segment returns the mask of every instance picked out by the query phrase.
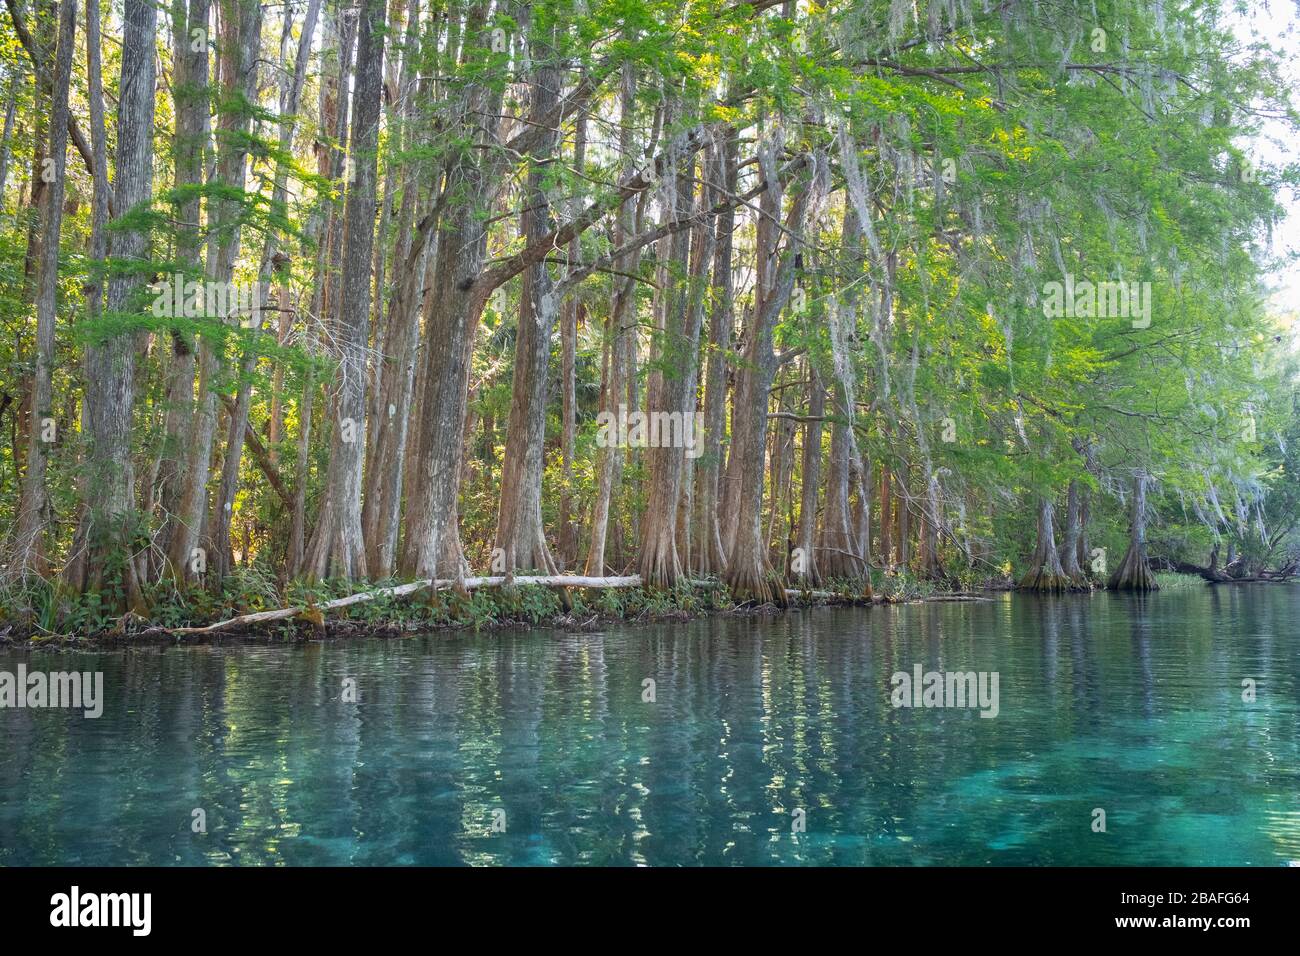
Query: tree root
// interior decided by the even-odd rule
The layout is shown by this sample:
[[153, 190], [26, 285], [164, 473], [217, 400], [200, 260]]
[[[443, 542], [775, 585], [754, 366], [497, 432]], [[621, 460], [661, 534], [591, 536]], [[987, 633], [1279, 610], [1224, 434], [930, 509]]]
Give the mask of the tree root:
[[1145, 548], [1130, 546], [1120, 564], [1111, 576], [1107, 584], [1107, 589], [1114, 590], [1143, 592], [1159, 590], [1159, 586], [1146, 560]]
[[1040, 568], [1026, 574], [1018, 584], [1018, 589], [1040, 593], [1049, 593], [1056, 594], [1085, 589], [1083, 585], [1072, 580], [1068, 575]]
[[737, 604], [751, 603], [756, 605], [773, 604], [783, 608], [788, 607], [788, 598], [785, 587], [781, 583], [773, 581], [756, 569], [737, 569], [730, 570], [724, 579], [729, 589], [733, 601]]

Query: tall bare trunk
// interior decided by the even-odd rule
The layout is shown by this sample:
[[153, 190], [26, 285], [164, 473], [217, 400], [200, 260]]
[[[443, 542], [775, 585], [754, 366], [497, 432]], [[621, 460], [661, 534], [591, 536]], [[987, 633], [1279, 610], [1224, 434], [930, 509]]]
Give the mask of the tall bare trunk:
[[[49, 52], [55, 43], [55, 5], [53, 0], [37, 0], [34, 4], [32, 32], [28, 37], [29, 51], [32, 57], [35, 75], [33, 108], [34, 116], [33, 144], [30, 172], [30, 189], [26, 211], [26, 249], [23, 265], [23, 302], [33, 302], [36, 292], [37, 274], [47, 230], [43, 226], [45, 199], [49, 184], [46, 177], [46, 151], [49, 140], [47, 121], [53, 95], [52, 78], [48, 71]], [[23, 377], [24, 408], [30, 410], [30, 378]], [[20, 13], [13, 0], [8, 1], [15, 28], [20, 22]]]
[[[796, 234], [803, 231], [819, 211], [827, 191], [827, 170], [821, 154], [812, 155], [806, 183], [800, 188], [782, 230], [780, 226], [781, 194], [777, 164], [780, 144], [768, 143], [762, 148], [760, 166], [767, 185], [760, 202], [758, 250], [758, 284], [753, 319], [735, 397], [736, 412], [731, 454], [737, 457], [735, 498], [736, 532], [724, 577], [734, 599], [785, 604], [784, 588], [773, 582], [760, 523], [763, 493], [763, 467], [768, 395], [780, 361], [773, 350], [773, 337], [777, 318], [788, 302], [796, 280]], [[779, 234], [784, 233], [787, 241], [778, 244]]]
[[[219, 57], [224, 99], [228, 107], [218, 126], [218, 181], [229, 190], [244, 190], [251, 115], [246, 105], [256, 100], [257, 69], [261, 24], [261, 4], [255, 0], [218, 0], [221, 22], [225, 31]], [[208, 336], [200, 335], [198, 396], [185, 463], [183, 488], [177, 510], [177, 525], [169, 541], [167, 559], [178, 578], [192, 580], [207, 566], [206, 548], [197, 548], [206, 512], [217, 414], [216, 392], [223, 371], [219, 346]], [[210, 232], [206, 278], [219, 286], [230, 287], [240, 247], [243, 199], [226, 196], [210, 202], [209, 221]], [[239, 320], [227, 310], [227, 315], [205, 315], [206, 320], [229, 326]]]
[[[601, 395], [601, 414], [617, 417], [626, 392], [630, 349], [634, 348], [635, 280], [631, 278], [634, 264], [633, 256], [623, 256], [615, 262], [614, 293], [605, 333], [605, 346], [609, 357]], [[613, 492], [620, 480], [625, 451], [616, 444], [608, 444], [598, 450], [596, 496], [593, 506], [586, 569], [588, 576], [603, 576], [606, 568], [606, 543]], [[623, 174], [626, 179], [633, 171], [633, 122], [635, 107], [636, 75], [630, 62], [622, 69], [619, 150], [624, 160]], [[614, 245], [620, 249], [635, 228], [633, 206], [625, 204], [617, 211], [614, 227]]]
[[1055, 539], [1054, 518], [1054, 508], [1050, 497], [1043, 495], [1038, 500], [1037, 539], [1035, 550], [1029, 561], [1029, 568], [1018, 585], [1023, 589], [1053, 593], [1067, 590], [1071, 584], [1063, 572]]
[[[252, 318], [254, 342], [247, 350], [241, 362], [239, 384], [234, 410], [230, 413], [226, 447], [218, 493], [210, 523], [210, 537], [213, 545], [212, 584], [218, 585], [231, 566], [232, 550], [230, 531], [251, 402], [252, 377], [259, 356], [255, 342], [265, 320], [265, 308]], [[283, 93], [278, 147], [281, 155], [290, 154], [301, 91], [303, 87], [320, 0], [310, 0], [300, 35], [292, 78]], [[282, 248], [279, 230], [272, 225], [266, 235], [258, 272], [259, 303], [262, 295], [268, 295], [273, 280], [278, 280], [280, 302], [287, 305], [288, 255]], [[277, 161], [272, 196], [272, 209], [287, 215], [289, 167], [284, 161]], [[280, 62], [281, 73], [288, 73], [288, 62]]]
[[879, 559], [885, 568], [893, 569], [892, 529], [894, 524], [892, 513], [893, 501], [891, 492], [892, 478], [888, 465], [881, 461], [879, 469], [879, 528], [879, 544], [880, 550]]
[[[386, 577], [393, 572], [406, 469], [403, 465], [415, 411], [412, 400], [423, 291], [438, 225], [437, 208], [431, 209], [422, 219], [413, 237], [411, 233], [416, 209], [424, 194], [435, 190], [442, 171], [439, 164], [426, 163], [422, 171], [407, 167], [398, 217], [398, 237], [393, 257], [396, 264], [395, 285], [389, 301], [378, 366], [378, 380], [370, 431], [374, 436], [372, 456], [367, 464], [368, 486], [362, 518], [367, 540], [369, 568], [374, 577]], [[416, 84], [418, 62], [414, 52], [418, 36], [418, 8], [414, 6], [407, 32], [407, 50], [402, 67], [403, 109], [398, 130], [402, 142], [414, 145], [423, 142], [422, 129], [416, 128], [416, 105], [420, 98], [431, 95], [431, 82], [425, 77]], [[436, 53], [436, 34], [432, 44]]]
[[[562, 379], [561, 425], [562, 485], [559, 513], [559, 564], [565, 568], [574, 567], [578, 552], [577, 527], [574, 514], [573, 489], [577, 423], [576, 362], [577, 337], [583, 309], [576, 290], [565, 299], [561, 319]], [[585, 112], [576, 122], [573, 165], [578, 174], [582, 174], [585, 162], [587, 124]], [[576, 237], [569, 245], [567, 256], [570, 273], [577, 266], [580, 247]], [[570, 219], [579, 212], [579, 204], [576, 200], [570, 203]]]
[[[544, 261], [530, 266], [523, 273], [513, 375], [512, 398], [502, 468], [497, 526], [494, 546], [504, 558], [503, 571], [536, 570], [546, 575], [559, 573], [547, 542], [541, 516], [541, 502], [550, 340], [560, 311], [553, 279]], [[560, 76], [551, 42], [539, 37], [531, 43], [535, 65], [531, 88], [529, 123], [540, 123], [558, 101]], [[520, 231], [526, 245], [534, 244], [550, 233], [553, 225], [548, 199], [543, 189], [544, 168], [536, 159], [529, 168]], [[547, 156], [558, 137], [551, 132], [539, 146], [540, 156]]]
[[[732, 260], [735, 210], [729, 205], [715, 220], [711, 303], [704, 408], [704, 449], [696, 465], [697, 484], [697, 544], [695, 548], [695, 568], [702, 575], [720, 573], [726, 567], [720, 520], [720, 481], [723, 463], [723, 440], [725, 435], [728, 374], [727, 354], [731, 347], [734, 307]], [[727, 134], [721, 149], [716, 151], [709, 178], [731, 196], [736, 193], [737, 179], [738, 135], [731, 129]]]
[[325, 496], [304, 565], [308, 577], [366, 578], [367, 570], [361, 523], [362, 480], [365, 448], [367, 368], [371, 288], [370, 277], [374, 240], [378, 134], [385, 28], [383, 0], [366, 0], [358, 15], [356, 72], [353, 99], [350, 151], [352, 174], [345, 205], [341, 291], [334, 329], [340, 352], [339, 380]]
[[[352, 78], [359, 19], [356, 10], [340, 0], [338, 4], [338, 60], [337, 81], [333, 88], [322, 92], [330, 98], [330, 112], [334, 121], [333, 138], [335, 145], [326, 149], [328, 176], [335, 181], [344, 178], [348, 154], [343, 145], [348, 142], [350, 125], [352, 121], [353, 98], [348, 95]], [[320, 284], [320, 305], [317, 311], [328, 337], [336, 334], [335, 323], [339, 308], [343, 248], [345, 207], [337, 201], [328, 206], [320, 252], [323, 265]], [[345, 192], [349, 183], [342, 183]]]
[[917, 572], [921, 578], [938, 581], [946, 578], [939, 551], [940, 533], [943, 528], [943, 515], [939, 477], [933, 470], [926, 451], [922, 461], [922, 477], [925, 487], [924, 496], [921, 501], [921, 510], [918, 534]]
[[[435, 577], [445, 536], [458, 536], [455, 518], [462, 452], [461, 434], [473, 341], [484, 303], [472, 294], [473, 279], [481, 270], [486, 250], [486, 232], [472, 205], [466, 204], [448, 217], [438, 240], [433, 301], [426, 315], [425, 343], [440, 343], [424, 349], [423, 389], [413, 479], [408, 490], [408, 517], [400, 567], [410, 577]], [[463, 172], [455, 174], [448, 188], [456, 188]]]
[[[99, 7], [98, 0], [86, 0], [87, 97], [92, 139], [90, 168], [92, 175], [93, 191], [89, 255], [91, 263], [84, 289], [87, 317], [92, 325], [102, 315], [104, 300], [104, 268], [108, 255], [108, 225], [111, 204], [107, 160], [107, 139], [104, 109]], [[88, 476], [83, 473], [77, 480], [79, 507], [70, 557], [63, 571], [63, 578], [74, 590], [84, 585], [89, 565], [87, 548], [89, 487]], [[83, 434], [91, 434], [88, 400], [81, 402], [80, 424]], [[83, 380], [90, 382], [89, 348], [83, 360]]]
[[690, 233], [690, 261], [686, 291], [686, 336], [692, 353], [688, 359], [682, 397], [682, 438], [690, 450], [683, 458], [678, 509], [677, 539], [682, 550], [682, 567], [688, 570], [697, 563], [692, 554], [695, 472], [697, 457], [703, 450], [703, 421], [699, 398], [700, 360], [698, 347], [711, 283], [709, 268], [714, 264], [716, 249], [716, 227], [713, 217], [704, 215], [705, 210], [714, 208], [721, 192], [710, 184], [718, 184], [721, 174], [721, 143], [714, 141], [702, 157], [705, 185], [701, 190], [694, 223]]
[[[638, 564], [642, 580], [651, 587], [673, 587], [686, 573], [682, 552], [686, 543], [679, 540], [679, 506], [685, 472], [685, 441], [688, 433], [694, 435], [699, 334], [703, 309], [695, 307], [695, 293], [702, 293], [712, 248], [700, 243], [691, 251], [692, 231], [702, 240], [708, 229], [674, 231], [665, 241], [669, 247], [662, 276], [662, 326], [655, 338], [656, 369], [652, 372], [647, 397], [648, 420], [679, 418], [681, 441], [645, 449], [649, 468], [647, 503], [641, 522]], [[671, 221], [684, 220], [689, 214], [694, 185], [694, 158], [686, 167], [671, 166], [664, 171], [664, 216]], [[701, 198], [701, 207], [708, 202], [707, 194]]]
[[25, 470], [18, 509], [14, 568], [46, 573], [44, 534], [49, 517], [49, 498], [46, 483], [48, 457], [57, 438], [52, 387], [58, 281], [58, 259], [64, 198], [69, 109], [69, 86], [75, 49], [76, 0], [63, 0], [60, 6], [48, 153], [52, 173], [45, 195], [45, 218], [46, 238], [41, 249], [37, 289], [37, 341]]
[[788, 553], [791, 527], [780, 528], [783, 507], [792, 510], [792, 498], [793, 466], [796, 424], [788, 415], [792, 414], [786, 400], [787, 390], [782, 387], [776, 407], [780, 417], [773, 420], [769, 429], [771, 434], [770, 449], [768, 454], [769, 474], [768, 488], [769, 498], [767, 528], [762, 539], [767, 546], [782, 545], [782, 553]]
[[827, 579], [850, 579], [862, 576], [865, 570], [853, 524], [853, 514], [850, 504], [850, 475], [851, 469], [849, 429], [837, 402], [836, 417], [831, 427], [831, 443], [826, 485], [826, 501], [817, 562]]
[[1080, 518], [1080, 482], [1076, 479], [1072, 479], [1069, 484], [1067, 495], [1067, 504], [1063, 542], [1060, 554], [1062, 569], [1073, 587], [1087, 587], [1087, 579], [1080, 564], [1078, 547], [1081, 531]]
[[[322, 11], [321, 78], [319, 84], [319, 123], [328, 136], [321, 136], [315, 144], [318, 175], [327, 180], [337, 180], [343, 173], [344, 155], [341, 147], [347, 124], [348, 99], [342, 92], [348, 82], [356, 18], [327, 4]], [[311, 365], [305, 377], [298, 410], [299, 428], [296, 445], [296, 481], [286, 564], [287, 578], [299, 578], [304, 572], [307, 538], [307, 498], [311, 460], [311, 435], [316, 403], [317, 367]], [[310, 354], [316, 353], [329, 336], [326, 309], [329, 299], [327, 293], [335, 260], [331, 258], [333, 229], [339, 211], [337, 202], [326, 199], [312, 212], [306, 231], [316, 247], [312, 289], [303, 341], [304, 349]]]
[[[86, 400], [90, 442], [88, 499], [97, 503], [84, 513], [78, 536], [86, 552], [69, 579], [75, 589], [99, 591], [111, 610], [146, 612], [133, 557], [140, 536], [134, 498], [130, 450], [136, 355], [136, 332], [129, 330], [100, 335], [88, 346]], [[125, 0], [117, 124], [116, 170], [113, 200], [120, 216], [149, 202], [152, 195], [152, 139], [154, 126], [156, 5], [148, 0]], [[107, 310], [116, 313], [144, 312], [144, 286], [138, 273], [128, 269], [113, 275], [108, 282]], [[112, 260], [129, 264], [147, 259], [149, 238], [144, 230], [125, 226], [112, 234]]]
[[294, 491], [290, 535], [286, 551], [285, 565], [287, 577], [296, 578], [302, 573], [306, 544], [306, 495], [310, 466], [310, 445], [314, 404], [315, 374], [310, 369], [305, 377], [298, 409], [299, 430], [296, 445], [295, 470], [297, 481]]
[[[485, 265], [487, 232], [484, 217], [491, 200], [493, 164], [476, 148], [456, 156], [449, 166], [443, 191], [459, 200], [440, 221], [430, 297], [425, 311], [424, 350], [416, 375], [418, 433], [406, 478], [408, 509], [399, 570], [410, 577], [434, 577], [449, 555], [460, 554], [457, 500], [463, 450], [462, 431], [464, 422], [473, 342], [490, 289], [475, 284]], [[500, 113], [501, 93], [475, 84], [459, 92], [454, 113], [464, 124], [465, 139], [480, 148], [496, 140], [493, 117]], [[466, 56], [470, 38], [480, 41], [485, 27], [486, 3], [476, 2], [465, 20]]]
[[[209, 128], [208, 75], [208, 43], [196, 41], [195, 30], [201, 38], [209, 29], [211, 0], [173, 0], [171, 15], [172, 23], [173, 76], [172, 87], [175, 130], [172, 147], [174, 204], [177, 223], [175, 235], [175, 260], [183, 271], [180, 282], [202, 280], [200, 227], [202, 214], [200, 193], [208, 147]], [[163, 556], [168, 553], [181, 507], [189, 442], [194, 418], [195, 339], [192, 333], [178, 328], [172, 330], [163, 441], [160, 453], [157, 494], [163, 518], [157, 538]]]
[[1090, 582], [1093, 576], [1091, 549], [1088, 536], [1088, 531], [1090, 516], [1090, 495], [1088, 487], [1081, 487], [1079, 501], [1079, 515], [1077, 524], [1078, 534], [1076, 546], [1076, 553], [1078, 565]]
[[910, 540], [912, 496], [908, 487], [907, 480], [910, 475], [910, 464], [904, 459], [893, 471], [895, 512], [896, 521], [895, 540], [898, 567], [903, 571], [909, 570], [911, 562]]
[[9, 166], [12, 155], [12, 137], [17, 111], [17, 92], [21, 74], [14, 72], [9, 77], [3, 132], [0, 136], [0, 214], [3, 210], [3, 199], [8, 181]]
[[815, 587], [821, 583], [821, 573], [815, 545], [821, 462], [823, 427], [822, 420], [825, 414], [825, 391], [816, 368], [809, 362], [809, 391], [808, 414], [804, 427], [802, 455], [800, 508], [795, 546], [796, 561], [792, 562], [793, 577], [805, 586]]

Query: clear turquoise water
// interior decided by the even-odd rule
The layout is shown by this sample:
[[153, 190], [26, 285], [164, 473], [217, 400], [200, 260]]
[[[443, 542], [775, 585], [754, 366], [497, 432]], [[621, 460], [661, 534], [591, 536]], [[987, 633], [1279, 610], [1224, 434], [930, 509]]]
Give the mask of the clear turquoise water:
[[[1300, 859], [1300, 586], [1164, 592], [1144, 599], [1103, 594], [1048, 600], [1003, 595], [990, 602], [833, 610], [611, 629], [600, 633], [443, 634], [399, 640], [284, 647], [166, 649], [94, 654], [0, 652], [0, 669], [103, 670], [108, 703], [98, 721], [65, 711], [0, 710], [0, 864], [1116, 864], [1283, 865]], [[889, 675], [917, 663], [926, 669], [998, 671], [1001, 714], [981, 720], [973, 709], [894, 709]], [[1259, 682], [1254, 704], [1240, 699], [1243, 678]], [[195, 807], [206, 811], [207, 833], [190, 832]], [[1107, 833], [1092, 832], [1093, 808], [1106, 810]], [[355, 678], [359, 701], [343, 701], [343, 679]], [[642, 701], [644, 679], [655, 680], [655, 702]], [[796, 810], [804, 810], [806, 833], [791, 833]], [[491, 832], [496, 809], [505, 810], [505, 832]]]

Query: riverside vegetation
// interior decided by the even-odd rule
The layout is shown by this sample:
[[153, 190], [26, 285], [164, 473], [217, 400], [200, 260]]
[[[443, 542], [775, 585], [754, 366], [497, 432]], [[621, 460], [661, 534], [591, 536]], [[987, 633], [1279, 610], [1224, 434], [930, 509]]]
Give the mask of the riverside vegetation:
[[1143, 592], [1190, 571], [1215, 584], [1289, 580], [1300, 557], [1300, 423], [1294, 304], [1270, 295], [1265, 280], [1285, 264], [1269, 239], [1299, 170], [1255, 155], [1260, 135], [1296, 122], [1283, 54], [1237, 26], [1220, 0], [830, 0], [538, 0], [8, 0], [0, 25], [0, 417], [7, 440], [0, 444], [0, 626], [8, 637], [171, 635], [252, 614], [225, 629], [277, 634], [647, 616], [805, 601], [895, 599], [1007, 586], [1052, 593], [1103, 586]]

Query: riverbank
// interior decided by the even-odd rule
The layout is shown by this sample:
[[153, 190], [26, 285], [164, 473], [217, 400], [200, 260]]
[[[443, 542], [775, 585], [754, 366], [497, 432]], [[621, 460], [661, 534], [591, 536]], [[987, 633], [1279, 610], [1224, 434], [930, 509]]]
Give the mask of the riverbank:
[[[461, 592], [442, 583], [432, 592], [426, 582], [381, 582], [361, 591], [348, 582], [329, 582], [311, 587], [293, 584], [283, 592], [272, 586], [253, 587], [244, 575], [233, 580], [220, 599], [205, 591], [171, 591], [154, 602], [149, 616], [97, 617], [84, 605], [65, 607], [56, 621], [52, 610], [53, 593], [28, 593], [25, 607], [8, 594], [0, 619], [0, 646], [32, 649], [227, 644], [268, 644], [394, 637], [439, 631], [476, 631], [528, 627], [581, 631], [617, 625], [685, 621], [708, 615], [762, 615], [813, 607], [980, 601], [1015, 589], [1011, 578], [968, 582], [955, 589], [906, 575], [876, 571], [869, 590], [859, 582], [828, 582], [815, 589], [786, 589], [787, 606], [733, 602], [722, 583], [708, 579], [667, 591], [641, 587], [635, 578], [606, 578], [593, 587], [544, 585], [529, 582], [554, 579], [521, 578], [506, 586], [498, 578], [470, 578], [473, 589]], [[1211, 586], [1191, 574], [1160, 573], [1162, 591]]]
[[[420, 632], [538, 627], [578, 631], [614, 625], [688, 620], [711, 614], [755, 615], [816, 606], [865, 606], [922, 602], [986, 600], [993, 594], [1012, 589], [1011, 580], [990, 580], [949, 589], [908, 575], [875, 573], [869, 588], [858, 582], [827, 582], [814, 589], [786, 588], [786, 606], [733, 602], [724, 585], [715, 580], [701, 580], [669, 590], [642, 588], [637, 578], [561, 579], [520, 578], [508, 584], [497, 578], [470, 579], [470, 590], [458, 590], [441, 581], [433, 591], [427, 582], [380, 582], [363, 590], [348, 582], [327, 582], [310, 587], [294, 584], [284, 590], [241, 576], [230, 582], [220, 598], [199, 589], [154, 595], [149, 615], [96, 616], [93, 604], [70, 604], [55, 611], [56, 594], [39, 589], [6, 596], [0, 616], [0, 645], [14, 647], [114, 647], [147, 645], [254, 644], [397, 637]], [[533, 583], [540, 580], [598, 582], [591, 586], [561, 586]]]

